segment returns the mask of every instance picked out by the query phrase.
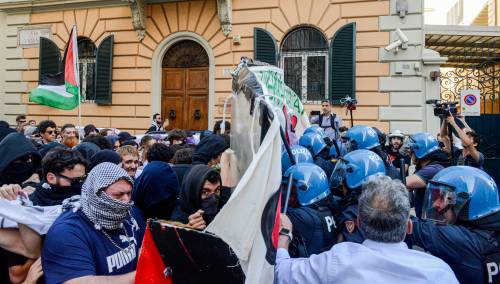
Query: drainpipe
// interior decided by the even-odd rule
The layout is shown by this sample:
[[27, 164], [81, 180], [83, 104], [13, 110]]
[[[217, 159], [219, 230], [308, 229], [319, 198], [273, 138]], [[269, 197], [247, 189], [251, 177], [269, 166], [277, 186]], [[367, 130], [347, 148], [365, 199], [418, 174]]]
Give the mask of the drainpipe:
[[424, 49], [422, 53], [423, 69], [422, 76], [424, 79], [424, 94], [422, 103], [423, 107], [424, 117], [423, 125], [422, 129], [434, 135], [440, 132], [440, 122], [439, 118], [435, 117], [433, 113], [433, 109], [432, 105], [425, 104], [427, 100], [439, 100], [441, 97], [441, 88], [439, 75], [440, 67], [449, 59], [446, 57], [441, 57], [439, 53], [433, 50], [428, 49]]

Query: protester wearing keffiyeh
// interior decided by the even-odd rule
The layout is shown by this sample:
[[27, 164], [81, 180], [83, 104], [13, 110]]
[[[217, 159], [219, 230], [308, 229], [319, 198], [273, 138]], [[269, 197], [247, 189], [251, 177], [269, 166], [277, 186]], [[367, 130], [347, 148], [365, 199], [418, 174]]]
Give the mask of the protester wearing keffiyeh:
[[99, 230], [103, 228], [109, 230], [113, 230], [121, 227], [123, 221], [127, 216], [134, 202], [123, 202], [109, 197], [104, 191], [106, 188], [119, 180], [124, 180], [133, 185], [133, 181], [125, 170], [112, 163], [106, 162], [96, 166], [90, 173], [82, 188], [81, 209], [90, 221], [94, 224], [95, 228]]

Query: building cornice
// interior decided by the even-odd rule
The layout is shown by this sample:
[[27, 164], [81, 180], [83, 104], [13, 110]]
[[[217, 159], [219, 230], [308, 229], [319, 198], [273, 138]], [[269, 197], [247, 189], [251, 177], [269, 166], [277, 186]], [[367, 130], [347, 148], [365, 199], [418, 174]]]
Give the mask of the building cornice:
[[79, 8], [86, 8], [127, 5], [128, 4], [120, 0], [81, 0], [77, 1], [65, 0], [14, 0], [4, 1], [0, 0], [0, 10], [10, 14], [19, 13], [39, 12], [54, 11]]
[[[0, 0], [0, 10], [9, 13], [41, 12], [50, 11], [55, 11], [68, 9], [83, 8], [105, 7], [114, 6], [119, 6], [128, 5], [128, 2], [132, 2], [134, 1], [114, 0], [77, 0], [79, 1], [71, 0]], [[143, 0], [144, 4], [149, 4], [173, 2], [178, 2], [189, 1], [187, 0]]]

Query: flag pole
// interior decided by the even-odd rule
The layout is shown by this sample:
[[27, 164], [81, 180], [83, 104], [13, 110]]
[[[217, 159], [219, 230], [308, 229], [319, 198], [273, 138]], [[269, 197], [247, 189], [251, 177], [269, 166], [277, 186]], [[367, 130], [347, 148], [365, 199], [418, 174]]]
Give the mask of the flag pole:
[[75, 74], [75, 79], [77, 83], [78, 103], [78, 143], [82, 142], [81, 141], [80, 136], [80, 132], [82, 128], [82, 124], [81, 117], [82, 116], [81, 105], [82, 102], [80, 84], [81, 86], [80, 78], [78, 57], [79, 59], [78, 51], [77, 42], [77, 26], [75, 25], [74, 24], [72, 33], [73, 47], [73, 53], [75, 58], [74, 62]]
[[78, 142], [79, 144], [81, 139], [80, 136], [80, 132], [82, 128], [81, 115], [81, 94], [79, 89], [78, 94], [79, 103], [78, 106]]

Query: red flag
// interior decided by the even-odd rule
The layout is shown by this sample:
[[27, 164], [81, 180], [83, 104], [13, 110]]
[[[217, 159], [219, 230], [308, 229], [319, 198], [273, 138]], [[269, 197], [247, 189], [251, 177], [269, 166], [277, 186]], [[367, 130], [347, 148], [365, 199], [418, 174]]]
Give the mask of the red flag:
[[165, 266], [154, 241], [151, 234], [149, 225], [148, 223], [140, 252], [139, 259], [137, 267], [135, 280], [135, 284], [151, 283], [160, 284], [172, 284], [172, 279], [166, 277], [164, 273], [165, 269]]
[[276, 208], [274, 223], [272, 234], [272, 240], [274, 248], [277, 249], [278, 247], [278, 242], [280, 225], [281, 207], [281, 201], [282, 193], [280, 190], [279, 195], [279, 197]]

